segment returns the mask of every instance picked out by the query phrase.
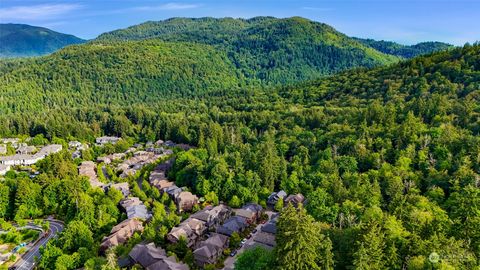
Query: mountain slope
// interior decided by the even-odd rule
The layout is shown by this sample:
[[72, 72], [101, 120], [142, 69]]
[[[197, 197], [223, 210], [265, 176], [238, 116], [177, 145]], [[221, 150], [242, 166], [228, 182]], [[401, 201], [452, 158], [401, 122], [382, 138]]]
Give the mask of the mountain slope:
[[358, 41], [367, 46], [374, 48], [374, 49], [387, 54], [401, 57], [406, 58], [411, 58], [422, 55], [427, 54], [438, 51], [445, 50], [453, 48], [453, 45], [445, 43], [439, 42], [422, 42], [411, 46], [403, 45], [394, 42], [388, 41], [377, 41], [372, 39], [368, 39], [354, 38]]
[[259, 79], [265, 83], [287, 83], [312, 79], [354, 67], [371, 67], [394, 63], [400, 59], [395, 56], [387, 55], [362, 44], [327, 25], [296, 17], [284, 19], [280, 19], [269, 17], [258, 17], [247, 20], [227, 18], [220, 19], [210, 18], [191, 19], [187, 18], [174, 18], [163, 21], [150, 22], [111, 32], [100, 35], [95, 41], [100, 43], [111, 41], [154, 39], [160, 39], [166, 41], [175, 41], [200, 43], [212, 45], [221, 50], [226, 52], [231, 61], [249, 78]]
[[21, 24], [0, 24], [0, 57], [22, 57], [37, 56], [49, 54], [59, 49], [72, 44], [78, 44], [86, 41], [72, 35], [69, 35], [56, 32], [46, 28], [39, 27]]
[[49, 56], [32, 59], [5, 61], [0, 66], [0, 92], [3, 101], [0, 107], [0, 112], [40, 111], [47, 109], [62, 107], [85, 107], [110, 104], [125, 105], [136, 103], [152, 104], [160, 99], [187, 96], [201, 96], [206, 93], [225, 90], [233, 91], [243, 84], [242, 76], [237, 72], [224, 53], [216, 51], [213, 47], [201, 44], [167, 43], [156, 40], [113, 43], [108, 45], [90, 44], [71, 46]]

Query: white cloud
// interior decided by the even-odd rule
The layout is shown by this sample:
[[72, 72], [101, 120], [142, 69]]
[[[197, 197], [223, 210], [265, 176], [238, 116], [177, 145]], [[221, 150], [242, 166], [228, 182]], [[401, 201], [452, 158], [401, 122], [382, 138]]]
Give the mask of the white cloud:
[[38, 20], [51, 19], [56, 16], [66, 14], [70, 12], [78, 9], [82, 7], [81, 5], [77, 4], [41, 4], [43, 5], [23, 6], [16, 6], [5, 8], [0, 8], [0, 20]]
[[192, 9], [200, 7], [201, 5], [196, 4], [192, 4], [180, 3], [170, 2], [172, 3], [161, 4], [163, 5], [151, 6], [144, 6], [133, 8], [136, 10], [142, 11], [161, 10], [179, 10]]

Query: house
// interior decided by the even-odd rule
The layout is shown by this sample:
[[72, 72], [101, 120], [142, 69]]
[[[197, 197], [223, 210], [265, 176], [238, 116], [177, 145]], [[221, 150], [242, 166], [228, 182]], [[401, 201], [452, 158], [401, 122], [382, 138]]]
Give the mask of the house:
[[110, 164], [112, 160], [108, 157], [106, 156], [102, 157], [98, 157], [96, 160], [98, 164], [99, 163]]
[[125, 198], [129, 196], [130, 194], [129, 185], [127, 182], [123, 182], [121, 183], [109, 184], [104, 186], [104, 191], [107, 192], [108, 192], [109, 189], [112, 188], [119, 190], [123, 195]]
[[231, 217], [225, 221], [223, 225], [217, 228], [217, 233], [223, 234], [229, 236], [230, 236], [235, 232], [240, 233], [248, 227], [248, 224], [245, 218], [237, 216], [233, 216]]
[[181, 223], [177, 226], [173, 228], [167, 236], [167, 240], [173, 243], [177, 243], [181, 238], [185, 238], [187, 242], [187, 246], [192, 247], [195, 243], [199, 237], [205, 233], [206, 229], [204, 222], [199, 220], [195, 218], [190, 217]]
[[252, 203], [250, 203], [245, 205], [240, 209], [235, 209], [234, 211], [237, 216], [244, 217], [250, 225], [256, 223], [261, 214], [263, 210], [263, 209], [260, 205]]
[[103, 145], [108, 143], [115, 144], [120, 140], [121, 140], [121, 138], [112, 136], [102, 136], [104, 137], [100, 137], [96, 138], [96, 143], [99, 145]]
[[291, 204], [295, 207], [298, 207], [299, 204], [304, 204], [305, 200], [305, 198], [302, 194], [299, 193], [294, 195], [290, 195], [284, 200], [285, 204], [286, 205]]
[[175, 145], [175, 143], [169, 140], [165, 142], [164, 145], [168, 147], [174, 147]]
[[278, 192], [273, 192], [268, 198], [267, 203], [268, 205], [274, 207], [278, 200], [284, 200], [284, 199], [287, 195], [285, 191], [282, 190]]
[[136, 219], [128, 219], [113, 227], [109, 236], [104, 237], [100, 246], [100, 251], [104, 251], [111, 247], [117, 246], [123, 244], [134, 235], [135, 232], [143, 232], [143, 227], [142, 222]]
[[90, 161], [83, 161], [79, 166], [79, 175], [88, 177], [91, 186], [94, 187], [102, 187], [103, 189], [104, 184], [98, 180], [96, 170], [96, 165], [94, 162]]
[[253, 240], [255, 241], [253, 242], [259, 243], [268, 247], [274, 247], [276, 244], [276, 238], [274, 234], [272, 234], [266, 233], [261, 231], [256, 234], [255, 235]]
[[152, 185], [158, 189], [161, 193], [165, 192], [166, 189], [171, 187], [174, 186], [174, 183], [166, 180], [158, 180], [160, 181], [155, 180], [151, 182], [151, 186]]
[[142, 220], [148, 220], [151, 218], [151, 214], [148, 211], [145, 205], [143, 203], [139, 205], [129, 206], [126, 208], [127, 216], [130, 219], [134, 218]]
[[275, 234], [276, 236], [276, 225], [278, 218], [278, 214], [273, 216], [272, 216], [271, 220], [268, 223], [261, 227], [260, 232], [258, 232], [255, 236], [253, 240], [258, 243], [259, 243], [268, 247], [273, 247], [276, 245], [275, 238], [276, 240]]
[[150, 270], [188, 270], [189, 268], [186, 264], [180, 263], [176, 261], [175, 257], [167, 257], [165, 250], [155, 247], [154, 242], [149, 244], [138, 244], [133, 248], [129, 254], [129, 257], [133, 264], [139, 264], [144, 268]]
[[228, 218], [229, 218], [232, 212], [230, 208], [225, 205], [221, 204], [219, 205], [214, 207], [212, 206], [208, 206], [190, 216], [192, 217], [202, 221], [205, 222], [205, 226], [209, 229], [216, 228]]
[[61, 151], [63, 149], [62, 145], [56, 144], [51, 144], [53, 145], [49, 145], [45, 146], [38, 151], [34, 156], [38, 157], [41, 159], [42, 159], [51, 154], [57, 153]]
[[203, 267], [208, 264], [215, 264], [222, 255], [223, 251], [228, 247], [229, 241], [229, 237], [221, 234], [212, 234], [208, 239], [200, 243], [197, 249], [195, 249], [193, 253], [195, 262], [199, 267]]
[[175, 201], [179, 212], [187, 211], [191, 211], [192, 210], [194, 206], [198, 204], [198, 197], [190, 192], [186, 191], [181, 192], [175, 196]]
[[172, 186], [165, 188], [162, 191], [167, 193], [172, 199], [175, 199], [177, 195], [181, 193], [183, 190], [177, 186], [176, 185], [172, 185]]
[[72, 152], [72, 159], [81, 158], [81, 156], [82, 156], [80, 151], [76, 150], [77, 151]]
[[11, 168], [11, 166], [9, 165], [1, 165], [0, 163], [0, 175], [5, 175]]
[[68, 144], [69, 149], [77, 149], [77, 150], [82, 147], [82, 143], [78, 141], [70, 141]]
[[20, 146], [16, 151], [17, 154], [28, 155], [30, 155], [37, 151], [36, 147], [34, 146]]
[[129, 207], [143, 204], [143, 202], [137, 197], [127, 197], [129, 198], [122, 199], [119, 203], [122, 208], [126, 211], [128, 206]]

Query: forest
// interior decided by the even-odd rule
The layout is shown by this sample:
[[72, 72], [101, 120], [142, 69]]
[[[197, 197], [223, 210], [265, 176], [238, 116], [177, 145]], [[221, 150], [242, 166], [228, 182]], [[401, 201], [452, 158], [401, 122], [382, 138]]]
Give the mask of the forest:
[[[125, 44], [112, 41], [70, 47], [47, 58], [2, 62], [0, 81], [0, 135], [7, 136], [42, 134], [48, 141], [77, 139], [92, 142], [95, 135], [106, 134], [146, 141], [168, 139], [193, 145], [198, 148], [176, 153], [176, 161], [168, 177], [203, 197], [215, 196], [233, 206], [253, 201], [263, 204], [271, 191], [283, 189], [290, 194], [300, 192], [306, 196], [308, 204], [298, 209], [288, 206], [283, 210], [279, 220], [276, 250], [272, 252], [256, 250], [243, 254], [237, 269], [408, 269], [475, 269], [480, 263], [480, 44], [468, 45], [373, 69], [359, 68], [311, 81], [275, 87], [247, 75], [224, 53], [204, 44], [192, 45], [154, 40], [139, 40]], [[38, 217], [44, 214], [56, 213], [65, 217], [69, 224], [60, 242], [47, 249], [41, 267], [48, 269], [62, 258], [67, 269], [96, 264], [97, 256], [89, 249], [119, 218], [117, 204], [118, 194], [98, 194], [76, 178], [74, 162], [66, 156], [56, 155], [38, 166], [43, 174], [34, 181], [11, 175], [0, 187], [0, 214], [7, 219]], [[157, 204], [159, 226], [170, 227], [176, 217], [167, 218], [161, 206]], [[135, 68], [139, 59], [145, 60], [144, 69]], [[148, 55], [160, 56], [149, 64]], [[432, 254], [439, 256], [439, 261], [430, 259]]]

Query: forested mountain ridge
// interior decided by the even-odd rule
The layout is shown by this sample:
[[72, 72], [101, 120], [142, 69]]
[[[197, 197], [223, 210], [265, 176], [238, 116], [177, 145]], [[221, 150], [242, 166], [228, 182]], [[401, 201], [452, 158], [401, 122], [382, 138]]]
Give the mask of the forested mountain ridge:
[[84, 40], [74, 36], [56, 32], [46, 28], [33, 26], [22, 24], [0, 24], [0, 58], [5, 57], [27, 57], [45, 55], [53, 52], [68, 45], [84, 43]]
[[[68, 48], [48, 57], [32, 60], [2, 62], [0, 89], [1, 96], [0, 134], [7, 136], [22, 134], [44, 134], [49, 140], [56, 137], [92, 140], [95, 135], [108, 134], [148, 141], [159, 139], [188, 143], [198, 148], [179, 153], [168, 177], [201, 197], [214, 196], [230, 205], [240, 205], [252, 201], [263, 203], [273, 190], [283, 189], [291, 195], [301, 191], [309, 202], [299, 213], [289, 207], [280, 222], [273, 262], [267, 269], [472, 269], [479, 266], [480, 250], [480, 135], [480, 46], [476, 45], [439, 52], [384, 67], [352, 70], [318, 80], [277, 89], [256, 87], [256, 81], [244, 78], [243, 72], [232, 73], [233, 62], [223, 60], [229, 56], [210, 45], [144, 40], [128, 42], [106, 41]], [[70, 269], [81, 268], [92, 255], [78, 257], [83, 248], [49, 247], [43, 254], [43, 268], [67, 258], [72, 259]], [[93, 225], [84, 230], [100, 238], [110, 227], [105, 221], [99, 229], [94, 222], [104, 211], [76, 209], [73, 202], [68, 221]], [[34, 208], [52, 209], [48, 194], [57, 194], [50, 189], [36, 188]], [[50, 170], [50, 174], [38, 178], [45, 182], [66, 178], [76, 170]], [[170, 95], [172, 71], [182, 71], [185, 75]], [[138, 240], [161, 241], [161, 230], [153, 229]], [[296, 224], [313, 228], [308, 234], [287, 231]], [[74, 202], [74, 195], [64, 191], [61, 195]], [[93, 202], [101, 202], [88, 196], [82, 191], [81, 197]], [[86, 245], [93, 254], [97, 254], [91, 240]], [[441, 258], [437, 263], [428, 258], [435, 253]], [[180, 66], [167, 67], [178, 59]], [[187, 50], [181, 44], [193, 51], [178, 55]], [[143, 70], [140, 61], [147, 61]]]
[[372, 39], [368, 39], [354, 38], [363, 44], [373, 48], [377, 50], [386, 54], [393, 55], [405, 58], [411, 58], [422, 55], [427, 54], [438, 51], [445, 50], [453, 48], [453, 45], [441, 42], [423, 42], [413, 45], [408, 46], [389, 41], [377, 41]]
[[381, 53], [337, 31], [330, 26], [298, 17], [279, 19], [271, 17], [256, 17], [251, 19], [216, 18], [176, 18], [155, 22], [148, 22], [123, 29], [102, 34], [94, 42], [154, 39], [199, 43], [213, 45], [218, 49], [226, 52], [230, 60], [249, 78], [259, 79], [265, 83], [274, 84], [296, 82], [316, 78], [354, 67], [371, 67], [399, 62], [398, 57]]
[[[242, 74], [238, 72], [223, 52], [219, 52], [209, 45], [180, 43], [168, 43], [156, 40], [117, 42], [106, 44], [89, 44], [69, 47], [46, 57], [32, 59], [4, 61], [0, 67], [2, 85], [0, 90], [4, 102], [0, 109], [4, 113], [15, 113], [67, 107], [85, 108], [93, 105], [126, 105], [138, 103], [153, 104], [162, 99], [186, 96], [191, 97], [198, 97], [213, 91], [234, 91], [245, 83]], [[29, 97], [28, 99], [18, 97]]]

